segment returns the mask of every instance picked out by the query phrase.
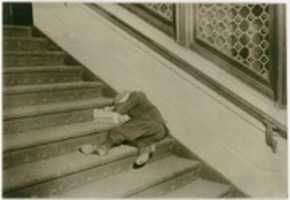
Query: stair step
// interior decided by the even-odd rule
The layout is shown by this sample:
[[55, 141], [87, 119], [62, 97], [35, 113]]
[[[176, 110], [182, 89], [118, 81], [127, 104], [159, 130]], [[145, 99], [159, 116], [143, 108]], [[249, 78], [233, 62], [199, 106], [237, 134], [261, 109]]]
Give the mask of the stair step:
[[[3, 177], [3, 189], [5, 193], [4, 196], [15, 197], [46, 197], [58, 194], [95, 180], [116, 174], [129, 169], [137, 154], [136, 148], [123, 145], [112, 149], [107, 156], [102, 157], [95, 155], [84, 155], [78, 152], [76, 152], [40, 161], [22, 165], [4, 170]], [[163, 158], [172, 146], [172, 139], [167, 139], [158, 143], [157, 148], [156, 159]]]
[[14, 151], [20, 149], [27, 148], [50, 143], [70, 138], [74, 138], [86, 135], [103, 131], [107, 130], [115, 126], [114, 124], [110, 124], [100, 123], [93, 121], [87, 121], [89, 122], [78, 123], [62, 126], [48, 128], [39, 130], [30, 131], [24, 134], [26, 135], [18, 134], [8, 134], [3, 136], [5, 143], [3, 144], [3, 148], [4, 152], [10, 151]]
[[4, 53], [7, 51], [30, 51], [49, 50], [57, 50], [58, 48], [45, 38], [37, 37], [5, 37], [3, 41], [3, 49]]
[[129, 197], [139, 192], [146, 190], [159, 184], [161, 184], [177, 176], [199, 170], [201, 164], [197, 161], [189, 160], [170, 155], [170, 156], [164, 158], [150, 164], [140, 169], [136, 170], [130, 170], [126, 172], [113, 176], [108, 177], [104, 179], [96, 181], [78, 188], [63, 193], [60, 197], [68, 197], [75, 198], [79, 197], [86, 198], [102, 198], [106, 197], [111, 198], [118, 198]]
[[94, 98], [102, 95], [103, 93], [104, 85], [99, 82], [71, 82], [67, 83], [57, 83], [36, 85], [12, 86], [4, 88], [4, 107], [7, 108], [29, 105], [43, 104], [60, 102], [77, 100]]
[[164, 198], [216, 198], [221, 197], [227, 193], [231, 188], [231, 186], [207, 180], [200, 178], [191, 183], [186, 185], [163, 196], [161, 197]]
[[[94, 121], [86, 122], [73, 124], [62, 126], [54, 127], [38, 130], [30, 131], [26, 133], [14, 134], [4, 134], [3, 139], [4, 163], [4, 168], [15, 166], [21, 164], [48, 158], [59, 155], [67, 153], [74, 150], [79, 146], [84, 143], [93, 143], [98, 144], [102, 143], [105, 139], [106, 135], [105, 131], [117, 126], [113, 124], [98, 123]], [[87, 139], [94, 138], [91, 140]]]
[[100, 97], [92, 99], [69, 102], [65, 102], [50, 104], [45, 105], [27, 106], [19, 108], [16, 108], [4, 110], [4, 120], [10, 120], [17, 119], [25, 117], [39, 116], [40, 115], [49, 114], [57, 112], [64, 112], [70, 110], [76, 110], [84, 108], [93, 108], [106, 105], [112, 103], [113, 99], [109, 98], [101, 97]]
[[63, 65], [65, 62], [66, 57], [66, 53], [65, 53], [61, 51], [6, 51], [4, 55], [4, 65], [5, 67], [12, 66], [12, 67], [19, 66], [42, 66], [59, 65]]
[[25, 37], [25, 36], [29, 37], [32, 36], [32, 28], [29, 26], [24, 26], [8, 25], [4, 25], [3, 28], [4, 34], [3, 32], [4, 37], [7, 36], [20, 36]]
[[6, 86], [22, 85], [37, 84], [43, 84], [52, 83], [67, 82], [78, 81], [82, 80], [82, 67], [78, 66], [38, 66], [28, 67], [24, 66], [22, 67], [14, 67], [4, 68], [3, 70], [4, 76], [3, 74], [4, 84]]
[[4, 110], [4, 116], [3, 114], [4, 122], [4, 134], [8, 134], [27, 131], [35, 129], [47, 128], [48, 127], [69, 124], [93, 120], [93, 109], [96, 108], [104, 107], [112, 103], [112, 98], [99, 97], [97, 98], [69, 102], [53, 103], [49, 104], [19, 107]]
[[199, 177], [200, 171], [200, 167], [195, 170], [191, 170], [187, 172], [180, 174], [175, 174], [175, 176], [170, 179], [165, 181], [161, 183], [148, 188], [143, 191], [130, 195], [130, 198], [161, 198], [162, 196], [163, 195], [167, 193], [175, 190], [180, 188], [189, 183], [190, 183]]

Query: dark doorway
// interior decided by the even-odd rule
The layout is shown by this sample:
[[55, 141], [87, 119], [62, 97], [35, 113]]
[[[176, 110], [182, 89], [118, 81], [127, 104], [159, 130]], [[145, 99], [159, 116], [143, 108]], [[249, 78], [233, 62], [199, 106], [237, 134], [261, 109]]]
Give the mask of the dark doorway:
[[10, 3], [4, 2], [3, 5], [3, 24], [6, 25], [33, 25], [32, 8], [32, 3], [20, 3], [16, 2], [14, 3]]

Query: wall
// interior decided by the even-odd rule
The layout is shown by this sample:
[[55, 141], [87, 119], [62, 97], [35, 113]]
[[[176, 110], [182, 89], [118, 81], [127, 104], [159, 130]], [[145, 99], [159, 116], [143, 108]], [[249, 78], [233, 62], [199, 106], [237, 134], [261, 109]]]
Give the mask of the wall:
[[244, 192], [249, 195], [258, 197], [285, 196], [287, 192], [287, 146], [286, 141], [278, 137], [278, 151], [275, 155], [265, 144], [264, 133], [255, 120], [220, 96], [180, 70], [174, 65], [121, 30], [83, 4], [34, 3], [34, 19], [35, 25], [68, 52], [114, 88], [118, 90], [128, 89], [145, 91], [150, 99], [158, 106], [165, 117], [172, 134], [184, 145], [208, 163]]

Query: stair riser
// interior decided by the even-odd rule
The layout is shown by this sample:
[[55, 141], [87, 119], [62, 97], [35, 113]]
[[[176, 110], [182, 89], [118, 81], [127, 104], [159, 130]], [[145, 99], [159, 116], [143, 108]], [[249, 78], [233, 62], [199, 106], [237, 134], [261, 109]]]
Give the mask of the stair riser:
[[65, 71], [61, 72], [56, 71], [54, 72], [32, 72], [14, 73], [4, 74], [4, 85], [12, 86], [17, 85], [41, 84], [50, 83], [70, 82], [74, 81], [78, 81], [82, 80], [82, 72], [80, 71]]
[[85, 99], [89, 99], [94, 97], [98, 97], [102, 95], [102, 88], [100, 85], [99, 87], [91, 88], [78, 88], [63, 90], [55, 90], [36, 92], [31, 93], [13, 94], [8, 95], [4, 94], [4, 106], [5, 108], [9, 108], [21, 106], [35, 105], [51, 103], [55, 103], [59, 102], [70, 101]]
[[138, 198], [150, 198], [155, 197], [153, 198], [160, 197], [169, 192], [177, 189], [180, 188], [185, 185], [191, 183], [194, 179], [198, 178], [200, 171], [199, 169], [194, 169], [183, 172], [175, 177], [165, 181], [157, 185], [153, 186], [150, 187], [142, 191], [133, 194], [129, 194], [129, 195], [125, 197]]
[[56, 142], [52, 142], [47, 144], [29, 147], [4, 153], [4, 168], [13, 167], [18, 165], [32, 162], [51, 158], [52, 157], [59, 156], [71, 152], [77, 151], [79, 146], [89, 143], [93, 143], [98, 145], [102, 144], [105, 140], [107, 134], [103, 132], [104, 133], [99, 133], [91, 134], [86, 136], [68, 139]]
[[25, 117], [17, 119], [12, 119], [4, 121], [4, 134], [10, 134], [32, 130], [43, 128], [47, 128], [49, 127], [75, 123], [89, 121], [93, 119], [93, 109], [85, 109], [81, 110], [69, 111], [67, 112], [55, 113], [44, 115], [29, 117]]
[[12, 67], [21, 66], [46, 66], [61, 65], [65, 64], [65, 55], [61, 54], [62, 55], [4, 55], [4, 65], [5, 67], [14, 66]]
[[[31, 186], [24, 189], [13, 192], [7, 193], [3, 196], [10, 197], [46, 197], [57, 196], [57, 194], [70, 190], [74, 188], [93, 181], [110, 176], [117, 174], [130, 169], [135, 159], [136, 155], [135, 154], [131, 154], [125, 156], [122, 158], [113, 162], [97, 167], [92, 167], [86, 170], [83, 170], [77, 173], [76, 173], [46, 182]], [[157, 149], [157, 152], [154, 158], [151, 162], [162, 158], [168, 155], [169, 148], [173, 146], [166, 144], [168, 145], [163, 145]]]
[[30, 37], [32, 34], [32, 30], [29, 28], [25, 29], [27, 28], [24, 29], [16, 28], [5, 28], [3, 29], [4, 33], [3, 32], [4, 37], [7, 36], [11, 37], [13, 36], [17, 37], [15, 36], [19, 37], [17, 36], [22, 37]]
[[4, 47], [3, 45], [4, 52], [7, 51], [11, 51], [15, 50], [20, 51], [20, 50], [27, 51], [31, 51], [48, 50], [57, 50], [57, 46], [53, 45], [46, 40], [40, 40], [34, 39], [36, 40], [15, 39], [4, 39]]

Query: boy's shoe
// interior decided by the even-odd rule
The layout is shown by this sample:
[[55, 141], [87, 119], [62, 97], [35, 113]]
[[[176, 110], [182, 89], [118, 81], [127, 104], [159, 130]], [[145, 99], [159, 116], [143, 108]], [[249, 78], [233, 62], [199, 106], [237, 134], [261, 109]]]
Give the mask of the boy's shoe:
[[156, 151], [156, 149], [155, 145], [151, 145], [151, 146], [146, 148], [136, 159], [134, 165], [133, 163], [133, 168], [136, 169], [137, 169], [141, 168], [147, 164], [147, 163], [153, 156]]
[[95, 153], [97, 149], [96, 145], [88, 144], [84, 144], [86, 145], [82, 145], [79, 149], [79, 153], [80, 152], [84, 154], [93, 154]]

